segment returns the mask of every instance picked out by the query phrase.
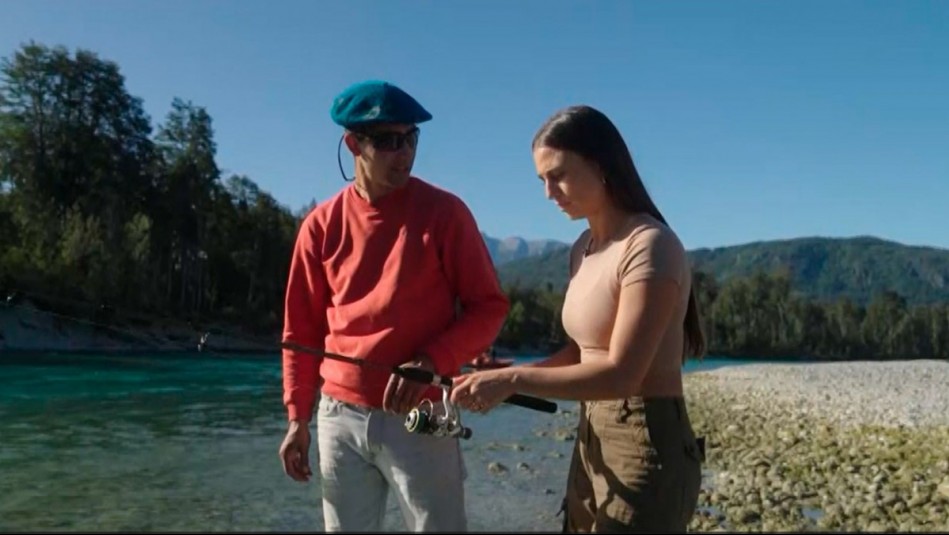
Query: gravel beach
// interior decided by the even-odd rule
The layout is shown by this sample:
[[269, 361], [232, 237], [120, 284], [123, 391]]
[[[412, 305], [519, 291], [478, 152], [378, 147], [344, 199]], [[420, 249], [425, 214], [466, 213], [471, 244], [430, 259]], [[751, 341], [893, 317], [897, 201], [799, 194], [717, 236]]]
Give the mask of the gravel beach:
[[851, 530], [864, 531], [937, 531], [949, 529], [949, 362], [922, 360], [918, 361], [746, 365], [686, 374], [685, 388], [694, 427], [708, 439], [708, 479], [700, 500], [700, 511], [689, 528], [695, 531]]

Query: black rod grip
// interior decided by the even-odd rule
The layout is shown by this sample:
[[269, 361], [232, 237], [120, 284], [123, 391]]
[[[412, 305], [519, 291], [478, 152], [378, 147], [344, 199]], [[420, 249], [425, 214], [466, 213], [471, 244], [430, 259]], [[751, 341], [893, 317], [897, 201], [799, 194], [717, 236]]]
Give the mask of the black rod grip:
[[556, 403], [545, 399], [521, 394], [514, 394], [504, 401], [504, 402], [548, 413], [556, 413], [558, 407]]
[[450, 378], [442, 376], [438, 376], [438, 380], [436, 380], [436, 375], [432, 372], [420, 368], [410, 367], [397, 367], [393, 369], [393, 373], [412, 381], [435, 385], [440, 385], [448, 387], [453, 386]]
[[[514, 394], [503, 401], [507, 403], [548, 413], [556, 413], [558, 407], [556, 403], [545, 399], [521, 394]], [[418, 368], [407, 367], [403, 368], [395, 368], [393, 372], [407, 379], [414, 381], [451, 387], [452, 383], [450, 378], [442, 376], [438, 376], [439, 380], [436, 382], [436, 376], [431, 372]]]

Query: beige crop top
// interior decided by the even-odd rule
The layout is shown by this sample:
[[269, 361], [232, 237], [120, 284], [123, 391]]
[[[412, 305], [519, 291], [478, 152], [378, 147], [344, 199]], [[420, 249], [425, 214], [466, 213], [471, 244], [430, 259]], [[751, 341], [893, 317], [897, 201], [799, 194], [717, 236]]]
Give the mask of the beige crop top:
[[617, 309], [621, 287], [645, 279], [670, 279], [679, 285], [678, 306], [660, 344], [654, 363], [668, 363], [670, 358], [680, 364], [683, 355], [684, 335], [683, 325], [691, 286], [691, 269], [685, 250], [677, 236], [670, 228], [647, 214], [631, 215], [626, 226], [614, 239], [589, 254], [585, 254], [591, 239], [590, 230], [585, 230], [575, 242], [571, 251], [570, 270], [571, 274], [562, 311], [562, 320], [565, 331], [581, 348], [581, 359], [607, 355]]

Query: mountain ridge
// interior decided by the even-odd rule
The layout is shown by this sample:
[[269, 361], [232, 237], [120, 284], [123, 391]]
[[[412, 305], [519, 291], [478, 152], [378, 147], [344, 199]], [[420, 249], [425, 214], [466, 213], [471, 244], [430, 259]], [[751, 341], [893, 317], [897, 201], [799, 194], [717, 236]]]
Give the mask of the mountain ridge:
[[562, 247], [568, 247], [566, 243], [551, 239], [527, 239], [517, 236], [509, 236], [504, 238], [494, 237], [482, 232], [481, 234], [492, 260], [497, 267], [512, 261], [539, 256]]

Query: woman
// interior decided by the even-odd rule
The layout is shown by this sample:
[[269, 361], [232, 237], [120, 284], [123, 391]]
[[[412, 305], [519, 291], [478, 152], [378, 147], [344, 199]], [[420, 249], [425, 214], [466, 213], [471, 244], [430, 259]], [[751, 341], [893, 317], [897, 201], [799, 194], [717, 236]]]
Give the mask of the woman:
[[565, 532], [684, 531], [694, 513], [699, 491], [703, 456], [692, 430], [683, 398], [681, 367], [687, 355], [702, 355], [705, 344], [691, 282], [690, 265], [683, 246], [648, 196], [621, 134], [604, 114], [588, 106], [573, 106], [557, 112], [540, 129], [531, 144], [535, 166], [548, 196], [572, 219], [586, 218], [588, 226], [571, 247], [569, 281], [561, 317], [570, 343], [540, 363], [467, 374], [456, 379], [451, 400], [469, 410], [485, 413], [515, 392], [544, 397], [581, 400], [581, 415], [567, 483]]

